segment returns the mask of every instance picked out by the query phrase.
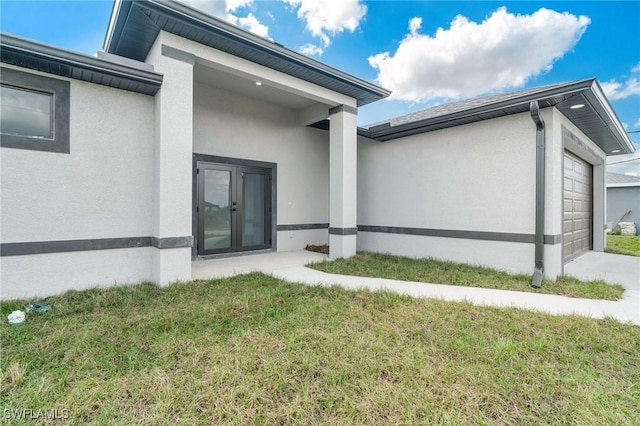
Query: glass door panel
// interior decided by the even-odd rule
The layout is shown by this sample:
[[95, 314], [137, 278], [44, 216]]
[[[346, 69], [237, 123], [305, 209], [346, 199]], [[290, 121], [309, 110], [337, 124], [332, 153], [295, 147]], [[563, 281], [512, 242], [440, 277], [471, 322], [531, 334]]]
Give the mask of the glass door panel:
[[242, 172], [242, 222], [241, 226], [242, 230], [242, 247], [261, 246], [265, 244], [265, 211], [266, 207], [265, 202], [265, 173], [260, 173]]
[[264, 249], [272, 247], [272, 217], [271, 170], [266, 168], [204, 162], [198, 162], [196, 166], [197, 181], [196, 220], [196, 250], [198, 254], [203, 255]]
[[204, 169], [203, 188], [203, 203], [200, 207], [203, 213], [202, 225], [204, 250], [212, 250], [230, 248], [232, 244], [232, 230], [233, 220], [232, 215], [231, 170], [226, 170]]

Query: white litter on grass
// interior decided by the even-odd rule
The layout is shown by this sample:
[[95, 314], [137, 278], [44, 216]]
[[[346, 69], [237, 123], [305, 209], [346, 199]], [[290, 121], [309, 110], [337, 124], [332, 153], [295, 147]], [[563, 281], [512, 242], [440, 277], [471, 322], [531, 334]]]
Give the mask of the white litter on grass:
[[24, 323], [26, 316], [25, 312], [20, 310], [17, 310], [8, 315], [8, 318], [9, 324], [14, 325], [18, 325]]

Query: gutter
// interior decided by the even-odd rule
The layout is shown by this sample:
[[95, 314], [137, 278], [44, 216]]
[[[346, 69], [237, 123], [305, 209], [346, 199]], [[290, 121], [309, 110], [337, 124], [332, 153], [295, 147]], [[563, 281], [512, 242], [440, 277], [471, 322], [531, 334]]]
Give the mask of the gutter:
[[544, 224], [545, 202], [545, 124], [540, 114], [538, 100], [530, 102], [530, 109], [531, 117], [536, 126], [536, 180], [535, 231], [535, 266], [532, 281], [532, 286], [540, 289], [544, 271]]
[[[1, 62], [65, 77], [85, 81], [115, 88], [153, 95], [160, 89], [163, 81], [163, 75], [137, 66], [122, 64], [106, 59], [73, 52], [5, 33], [0, 33], [0, 52]], [[139, 88], [128, 88], [118, 84], [116, 79], [136, 84]], [[101, 81], [95, 77], [105, 78]]]

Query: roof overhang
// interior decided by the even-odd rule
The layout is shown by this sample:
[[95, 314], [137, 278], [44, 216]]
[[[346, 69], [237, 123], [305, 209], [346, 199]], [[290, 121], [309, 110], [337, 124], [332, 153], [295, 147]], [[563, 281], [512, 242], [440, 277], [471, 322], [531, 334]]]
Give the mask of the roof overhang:
[[140, 61], [144, 61], [160, 31], [165, 31], [236, 56], [249, 61], [301, 79], [356, 99], [359, 107], [389, 96], [390, 91], [358, 78], [286, 48], [179, 2], [171, 0], [115, 0], [110, 22], [104, 43], [104, 51]]
[[[630, 154], [636, 150], [617, 116], [611, 107], [596, 79], [589, 79], [563, 84], [553, 85], [546, 89], [522, 91], [522, 95], [515, 94], [501, 101], [499, 96], [495, 102], [483, 103], [479, 101], [479, 106], [461, 109], [456, 111], [437, 115], [425, 119], [398, 123], [394, 126], [394, 120], [372, 126], [363, 130], [367, 137], [380, 141], [387, 141], [407, 136], [476, 122], [529, 111], [531, 101], [538, 101], [540, 108], [555, 107], [573, 123], [608, 155]], [[576, 108], [577, 104], [584, 107]]]
[[60, 76], [89, 82], [148, 95], [155, 95], [161, 86], [163, 75], [148, 70], [129, 65], [114, 62], [62, 49], [5, 33], [0, 33], [0, 61], [4, 63]]

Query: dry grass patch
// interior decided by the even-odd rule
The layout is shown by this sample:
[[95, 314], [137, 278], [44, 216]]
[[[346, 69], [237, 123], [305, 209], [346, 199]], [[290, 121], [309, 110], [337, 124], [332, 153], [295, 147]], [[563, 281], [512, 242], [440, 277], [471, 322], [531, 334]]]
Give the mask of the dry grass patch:
[[[636, 424], [640, 414], [640, 327], [578, 317], [556, 317], [522, 310], [479, 307], [468, 304], [410, 298], [393, 294], [296, 285], [257, 273], [227, 279], [184, 283], [162, 288], [149, 285], [69, 293], [46, 300], [53, 309], [44, 315], [30, 315], [23, 327], [0, 326], [3, 373], [13, 365], [22, 366], [22, 383], [2, 384], [2, 405], [9, 408], [68, 408], [71, 423], [118, 424], [421, 424]], [[0, 303], [3, 316], [20, 306], [22, 302]]]

